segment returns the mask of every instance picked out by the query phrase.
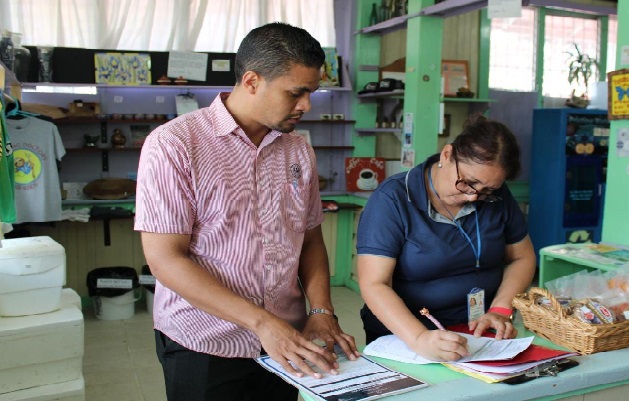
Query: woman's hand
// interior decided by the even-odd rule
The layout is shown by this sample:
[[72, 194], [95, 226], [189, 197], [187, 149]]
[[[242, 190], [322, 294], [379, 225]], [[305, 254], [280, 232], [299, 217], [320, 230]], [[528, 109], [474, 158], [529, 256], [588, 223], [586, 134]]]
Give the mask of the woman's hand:
[[511, 322], [510, 317], [503, 314], [488, 312], [480, 317], [479, 319], [469, 322], [469, 329], [475, 333], [473, 333], [475, 337], [480, 337], [485, 330], [494, 329], [496, 332], [495, 339], [499, 340], [502, 339], [511, 339], [517, 337], [517, 331]]
[[467, 348], [467, 339], [453, 332], [442, 330], [426, 330], [421, 333], [410, 346], [411, 349], [423, 357], [436, 362], [448, 361], [453, 362], [469, 355]]

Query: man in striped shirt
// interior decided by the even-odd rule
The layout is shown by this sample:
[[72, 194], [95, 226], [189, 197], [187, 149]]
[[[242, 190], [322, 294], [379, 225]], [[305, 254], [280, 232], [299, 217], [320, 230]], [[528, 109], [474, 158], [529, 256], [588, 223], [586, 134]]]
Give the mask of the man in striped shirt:
[[[318, 88], [324, 56], [320, 44], [303, 29], [280, 23], [273, 23], [252, 30], [241, 43], [235, 59], [236, 84], [231, 93], [220, 93], [210, 106], [184, 115], [159, 127], [149, 135], [143, 147], [138, 174], [135, 229], [141, 232], [145, 257], [157, 281], [154, 302], [154, 324], [158, 357], [163, 366], [169, 401], [242, 400], [296, 400], [298, 391], [261, 367], [253, 359], [265, 352], [292, 374], [320, 377], [307, 363], [315, 364], [321, 371], [334, 374], [338, 368], [332, 349], [337, 343], [352, 360], [359, 355], [353, 337], [343, 332], [335, 318], [330, 297], [328, 261], [320, 226], [323, 220], [315, 156], [312, 148], [294, 130], [301, 117], [310, 109], [310, 94]], [[311, 309], [307, 315], [304, 294], [308, 299]], [[325, 341], [325, 348], [315, 344], [312, 340]]]

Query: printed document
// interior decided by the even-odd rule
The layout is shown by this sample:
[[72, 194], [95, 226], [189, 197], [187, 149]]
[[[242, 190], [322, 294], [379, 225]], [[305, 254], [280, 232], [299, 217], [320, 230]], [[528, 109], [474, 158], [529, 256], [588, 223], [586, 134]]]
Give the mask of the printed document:
[[[255, 360], [266, 369], [278, 375], [287, 382], [321, 401], [361, 401], [372, 400], [418, 389], [428, 386], [426, 383], [383, 366], [363, 356], [354, 361], [349, 361], [341, 350], [337, 351], [339, 367], [337, 375], [324, 374], [323, 378], [318, 379], [305, 375], [300, 378], [287, 373], [282, 366], [266, 355]], [[322, 373], [319, 369], [311, 365], [315, 371]]]
[[[532, 336], [523, 338], [496, 340], [492, 338], [484, 337], [477, 338], [472, 335], [461, 333], [456, 333], [468, 339], [468, 350], [470, 355], [457, 361], [457, 363], [465, 362], [501, 360], [512, 358], [529, 347], [535, 337]], [[403, 341], [394, 335], [387, 335], [379, 338], [366, 346], [363, 352], [366, 355], [375, 356], [407, 363], [419, 364], [440, 363], [439, 361], [432, 361], [417, 354], [406, 346]]]

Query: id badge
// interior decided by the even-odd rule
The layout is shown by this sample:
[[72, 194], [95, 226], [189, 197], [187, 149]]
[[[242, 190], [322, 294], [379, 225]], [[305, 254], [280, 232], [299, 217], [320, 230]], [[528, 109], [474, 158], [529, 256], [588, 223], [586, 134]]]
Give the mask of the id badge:
[[467, 295], [468, 317], [468, 321], [476, 320], [485, 314], [484, 301], [484, 295], [485, 297], [484, 289], [478, 288], [473, 288]]

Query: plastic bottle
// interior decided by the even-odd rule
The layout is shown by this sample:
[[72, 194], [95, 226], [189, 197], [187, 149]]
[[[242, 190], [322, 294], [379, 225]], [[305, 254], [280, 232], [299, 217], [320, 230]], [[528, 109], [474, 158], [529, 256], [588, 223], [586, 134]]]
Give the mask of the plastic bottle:
[[13, 42], [11, 38], [11, 32], [6, 29], [2, 31], [2, 37], [0, 40], [0, 59], [7, 69], [13, 71], [14, 63], [14, 47]]

